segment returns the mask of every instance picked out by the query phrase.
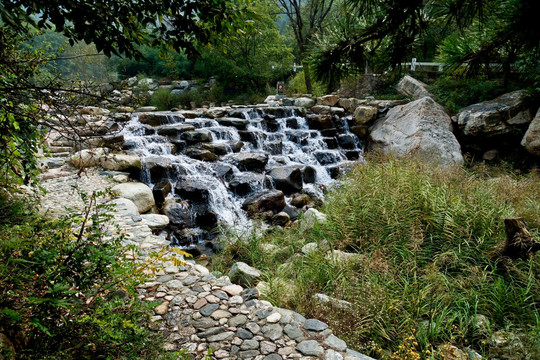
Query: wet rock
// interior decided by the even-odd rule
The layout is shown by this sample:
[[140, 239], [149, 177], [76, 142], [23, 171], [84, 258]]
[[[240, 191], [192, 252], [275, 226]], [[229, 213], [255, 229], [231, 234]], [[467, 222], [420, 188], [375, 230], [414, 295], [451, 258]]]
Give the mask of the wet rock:
[[226, 118], [220, 118], [215, 120], [221, 125], [224, 126], [231, 126], [236, 128], [239, 130], [246, 130], [248, 125], [250, 124], [249, 120], [241, 118], [237, 118], [231, 117], [233, 118], [224, 117]]
[[240, 196], [244, 196], [254, 192], [258, 190], [262, 190], [266, 183], [265, 176], [261, 174], [252, 173], [246, 172], [248, 173], [240, 173], [234, 176], [234, 177], [229, 183], [229, 189], [235, 194]]
[[211, 191], [211, 186], [196, 179], [185, 178], [181, 178], [178, 182], [175, 188], [175, 192], [182, 198], [187, 200], [191, 200], [197, 202], [205, 202], [209, 199]]
[[220, 143], [203, 143], [199, 146], [201, 146], [201, 148], [209, 151], [216, 155], [225, 155], [230, 152], [232, 151], [232, 150], [228, 144]]
[[260, 172], [264, 171], [266, 165], [268, 161], [268, 155], [264, 153], [260, 152], [245, 152], [228, 156], [229, 158], [240, 170], [245, 171], [249, 171]]
[[352, 126], [350, 129], [353, 134], [360, 138], [364, 138], [368, 136], [369, 134], [369, 127], [367, 126]]
[[174, 124], [170, 124], [159, 126], [156, 130], [159, 135], [166, 136], [176, 136], [180, 135], [185, 132], [190, 131], [195, 131], [195, 127], [193, 125], [184, 123], [178, 123]]
[[150, 173], [151, 179], [153, 183], [157, 183], [164, 178], [168, 178], [168, 173], [172, 166], [172, 162], [169, 158], [158, 156], [153, 156], [145, 158], [145, 163], [147, 168]]
[[192, 212], [186, 202], [180, 202], [175, 199], [170, 199], [164, 203], [162, 210], [165, 215], [169, 218], [171, 224], [180, 227], [191, 227], [195, 225]]
[[318, 114], [311, 114], [306, 116], [306, 119], [310, 128], [313, 129], [319, 130], [324, 129], [328, 129], [333, 128], [332, 116], [330, 115]]
[[286, 226], [290, 221], [291, 220], [289, 215], [286, 212], [282, 211], [272, 217], [272, 224], [278, 226]]
[[232, 282], [237, 283], [241, 285], [248, 286], [254, 285], [260, 277], [261, 275], [259, 271], [243, 262], [237, 262], [233, 264], [228, 275]]
[[212, 165], [212, 167], [215, 172], [217, 176], [226, 181], [230, 181], [234, 175], [233, 167], [231, 165], [220, 162]]
[[208, 142], [212, 142], [213, 140], [212, 132], [208, 130], [204, 129], [199, 129], [199, 130], [184, 132], [182, 135], [183, 139], [190, 143]]
[[170, 181], [167, 179], [161, 181], [154, 185], [152, 192], [157, 207], [160, 208], [162, 207], [168, 194], [171, 192], [172, 187]]
[[299, 210], [295, 207], [287, 204], [282, 210], [282, 212], [286, 213], [291, 221], [295, 221], [298, 217]]
[[210, 151], [205, 149], [203, 149], [196, 147], [189, 147], [186, 151], [186, 155], [194, 159], [210, 162], [216, 161], [218, 159], [216, 155]]
[[206, 211], [201, 214], [197, 214], [196, 219], [196, 225], [202, 228], [202, 229], [211, 230], [216, 227], [216, 226], [218, 222], [218, 215], [213, 211]]
[[303, 184], [302, 173], [299, 167], [295, 166], [284, 166], [271, 169], [268, 174], [274, 182], [276, 188], [282, 191], [286, 194], [288, 194], [302, 190]]
[[167, 114], [163, 113], [150, 113], [144, 112], [146, 113], [140, 113], [139, 116], [139, 121], [143, 124], [154, 126], [164, 125], [169, 123], [169, 118]]
[[311, 166], [306, 166], [302, 169], [302, 173], [303, 181], [306, 183], [315, 183], [317, 178], [317, 172], [315, 168]]
[[341, 148], [346, 149], [352, 149], [356, 147], [354, 135], [350, 134], [339, 134], [337, 138], [339, 144]]
[[265, 190], [247, 198], [244, 202], [242, 208], [252, 215], [258, 213], [266, 211], [280, 212], [286, 205], [284, 195], [282, 191], [276, 190]]

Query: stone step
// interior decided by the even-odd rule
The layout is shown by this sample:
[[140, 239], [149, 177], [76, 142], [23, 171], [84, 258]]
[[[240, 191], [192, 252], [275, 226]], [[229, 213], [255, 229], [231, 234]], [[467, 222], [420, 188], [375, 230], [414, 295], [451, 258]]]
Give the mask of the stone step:
[[55, 154], [60, 153], [65, 153], [65, 152], [69, 153], [72, 149], [72, 147], [64, 146], [50, 146], [49, 148], [50, 152]]

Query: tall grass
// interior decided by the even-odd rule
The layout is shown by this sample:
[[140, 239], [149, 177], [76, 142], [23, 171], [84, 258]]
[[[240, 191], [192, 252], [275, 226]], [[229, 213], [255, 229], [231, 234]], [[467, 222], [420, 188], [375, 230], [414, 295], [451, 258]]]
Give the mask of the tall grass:
[[[462, 348], [468, 346], [483, 354], [489, 354], [489, 334], [479, 330], [475, 319], [477, 314], [486, 315], [490, 322], [490, 332], [505, 329], [521, 334], [530, 354], [540, 354], [538, 315], [540, 302], [540, 262], [537, 258], [514, 261], [502, 268], [492, 255], [494, 247], [505, 238], [503, 218], [524, 216], [537, 240], [540, 221], [540, 183], [537, 175], [523, 176], [505, 172], [495, 178], [488, 176], [485, 169], [467, 170], [461, 168], [442, 170], [421, 162], [372, 159], [356, 168], [327, 194], [327, 200], [321, 210], [328, 215], [328, 221], [304, 232], [296, 228], [276, 231], [227, 248], [216, 260], [223, 266], [237, 260], [243, 260], [262, 270], [269, 280], [266, 293], [271, 301], [326, 320], [353, 347], [379, 358], [399, 358], [404, 348], [422, 358], [437, 358], [436, 349], [440, 344], [451, 343]], [[317, 292], [350, 302], [350, 307], [322, 306], [311, 298]], [[337, 250], [355, 254], [349, 261], [328, 256], [329, 250]], [[299, 250], [309, 241], [319, 244], [317, 250], [306, 255]], [[267, 243], [275, 245], [274, 251], [261, 251], [270, 248]]]

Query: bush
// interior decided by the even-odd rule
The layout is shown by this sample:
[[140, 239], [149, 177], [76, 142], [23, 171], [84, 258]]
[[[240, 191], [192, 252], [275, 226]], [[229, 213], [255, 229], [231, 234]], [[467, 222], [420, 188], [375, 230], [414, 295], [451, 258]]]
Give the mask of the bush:
[[[496, 330], [507, 329], [521, 335], [531, 359], [539, 356], [540, 262], [538, 257], [527, 260], [516, 260], [503, 266], [498, 260], [491, 257], [494, 247], [505, 238], [503, 218], [522, 215], [539, 241], [540, 211], [536, 200], [540, 198], [540, 183], [537, 175], [519, 176], [507, 173], [491, 179], [483, 169], [472, 171], [460, 168], [443, 170], [419, 162], [370, 159], [367, 163], [358, 166], [328, 193], [322, 211], [328, 215], [328, 221], [307, 231], [296, 228], [282, 230], [229, 245], [216, 261], [226, 264], [242, 260], [263, 271], [267, 284], [266, 297], [279, 306], [286, 306], [328, 322], [340, 337], [344, 338], [351, 347], [382, 359], [404, 358], [405, 351], [414, 358], [432, 358], [428, 353], [444, 342], [461, 347], [469, 346], [484, 354], [489, 354], [489, 335]], [[323, 293], [335, 298], [347, 301], [349, 306], [334, 302], [323, 306], [311, 297], [316, 293]], [[490, 333], [482, 333], [476, 324], [476, 314], [486, 315], [491, 322]], [[318, 243], [317, 250], [305, 255], [299, 250], [308, 242]], [[329, 256], [330, 249], [344, 251], [353, 254]]]
[[171, 109], [177, 107], [185, 102], [182, 95], [173, 94], [170, 89], [158, 88], [153, 94], [150, 100], [150, 105], [157, 107], [161, 111], [166, 111]]
[[504, 93], [505, 91], [501, 80], [489, 80], [470, 78], [460, 78], [442, 77], [429, 86], [429, 91], [433, 93], [440, 104], [452, 113], [456, 113], [462, 108], [472, 104], [492, 99]]
[[[301, 71], [296, 73], [292, 79], [288, 83], [288, 87], [287, 91], [290, 95], [295, 94], [307, 94], [307, 89], [306, 89], [304, 73], [305, 72]], [[318, 97], [325, 95], [326, 91], [325, 86], [321, 83], [312, 79], [313, 96]]]
[[82, 194], [87, 206], [83, 214], [72, 215], [60, 220], [49, 220], [43, 219], [24, 209], [29, 208], [12, 201], [0, 200], [0, 206], [6, 215], [0, 218], [0, 333], [6, 334], [15, 345], [17, 359], [145, 359], [163, 356], [162, 339], [154, 333], [147, 329], [146, 322], [149, 318], [149, 304], [144, 304], [138, 299], [135, 287], [142, 279], [141, 272], [134, 263], [126, 260], [124, 254], [133, 250], [122, 245], [122, 236], [105, 237], [105, 226], [110, 219], [104, 212], [110, 209], [103, 205], [97, 205], [97, 199], [101, 194], [86, 195]]

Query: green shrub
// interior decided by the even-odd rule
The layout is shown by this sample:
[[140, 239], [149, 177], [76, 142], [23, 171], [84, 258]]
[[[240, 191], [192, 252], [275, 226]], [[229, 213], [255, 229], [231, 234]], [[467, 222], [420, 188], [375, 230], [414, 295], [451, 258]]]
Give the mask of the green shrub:
[[[503, 218], [521, 215], [528, 222], [535, 237], [539, 241], [540, 213], [540, 183], [537, 174], [525, 176], [502, 172], [495, 178], [488, 177], [483, 169], [467, 170], [461, 168], [442, 170], [427, 164], [414, 161], [369, 159], [367, 163], [360, 165], [338, 183], [326, 196], [326, 201], [321, 210], [328, 215], [328, 221], [307, 231], [294, 228], [274, 231], [261, 237], [227, 247], [217, 260], [224, 266], [240, 259], [262, 270], [267, 282], [266, 296], [279, 306], [286, 306], [328, 322], [337, 334], [346, 340], [349, 346], [382, 359], [399, 359], [406, 352], [414, 358], [433, 358], [428, 354], [439, 345], [448, 342], [460, 347], [470, 346], [485, 355], [490, 351], [488, 338], [493, 331], [505, 329], [521, 335], [531, 357], [539, 356], [540, 262], [537, 257], [525, 261], [517, 260], [503, 266], [491, 255], [494, 249], [505, 237]], [[344, 306], [337, 303], [322, 305], [311, 298], [317, 292], [350, 302]], [[490, 334], [480, 332], [474, 320], [479, 313], [491, 319]], [[308, 242], [318, 243], [318, 249], [306, 256], [299, 250]], [[350, 260], [329, 256], [329, 249], [352, 253]]]
[[452, 113], [456, 113], [462, 108], [472, 104], [492, 99], [506, 92], [500, 80], [488, 80], [472, 78], [463, 78], [441, 77], [432, 84], [429, 88], [440, 104]]
[[[286, 89], [287, 93], [294, 94], [307, 94], [307, 89], [306, 89], [304, 73], [305, 72], [301, 71], [295, 74], [293, 78], [289, 80], [288, 85]], [[325, 86], [321, 83], [313, 79], [312, 80], [312, 84], [313, 96], [318, 97], [325, 95], [326, 91]]]
[[176, 107], [183, 103], [183, 99], [182, 95], [178, 95], [171, 93], [171, 89], [160, 88], [155, 91], [150, 100], [150, 105], [157, 107], [161, 111], [166, 111]]
[[16, 346], [17, 359], [145, 359], [163, 356], [162, 339], [147, 328], [150, 304], [143, 304], [138, 298], [134, 287], [143, 279], [135, 263], [126, 260], [124, 254], [134, 250], [122, 244], [122, 236], [105, 237], [105, 226], [111, 218], [104, 212], [110, 210], [106, 206], [97, 204], [97, 198], [102, 194], [82, 195], [87, 205], [83, 214], [74, 214], [60, 220], [46, 220], [26, 211], [27, 207], [2, 198], [0, 205], [7, 215], [0, 218], [0, 332], [6, 334]]

